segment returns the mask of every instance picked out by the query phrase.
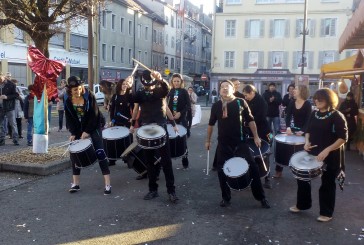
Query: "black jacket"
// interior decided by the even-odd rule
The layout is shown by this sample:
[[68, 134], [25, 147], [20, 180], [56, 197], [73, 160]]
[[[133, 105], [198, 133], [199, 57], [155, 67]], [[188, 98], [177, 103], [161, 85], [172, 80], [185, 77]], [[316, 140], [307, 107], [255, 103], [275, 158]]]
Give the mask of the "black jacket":
[[16, 90], [16, 86], [13, 82], [6, 80], [5, 79], [5, 84], [3, 88], [0, 91], [0, 95], [6, 95], [8, 99], [4, 99], [3, 102], [3, 111], [6, 112], [11, 111], [15, 109], [15, 99], [19, 96]]
[[174, 88], [169, 92], [168, 99], [168, 106], [172, 113], [173, 113], [173, 103], [175, 91], [178, 90], [178, 95], [177, 108], [177, 112], [180, 112], [182, 117], [186, 115], [188, 110], [191, 108], [191, 104], [187, 90], [182, 88], [178, 89], [174, 89]]
[[81, 120], [78, 119], [77, 114], [73, 107], [71, 99], [66, 93], [65, 98], [65, 108], [66, 122], [71, 135], [75, 135], [76, 137], [80, 137], [83, 131], [90, 134], [101, 126], [100, 113], [96, 100], [95, 95], [91, 92], [89, 92], [85, 87], [85, 93], [83, 96], [85, 101], [84, 106], [84, 111], [85, 113]]
[[[254, 120], [256, 124], [257, 130], [259, 137], [265, 140], [267, 140], [267, 136], [270, 132], [270, 130], [268, 122], [266, 118], [267, 114], [267, 111], [268, 107], [266, 102], [260, 94], [256, 93], [254, 98], [250, 101], [247, 101], [248, 104], [252, 114], [254, 116]], [[249, 131], [250, 136], [253, 136], [251, 132]]]
[[[266, 90], [263, 95], [264, 98], [268, 105], [267, 117], [279, 117], [279, 106], [280, 106], [282, 102], [282, 98], [280, 93], [276, 91], [271, 92], [268, 90]], [[270, 99], [273, 95], [275, 98], [271, 103]]]

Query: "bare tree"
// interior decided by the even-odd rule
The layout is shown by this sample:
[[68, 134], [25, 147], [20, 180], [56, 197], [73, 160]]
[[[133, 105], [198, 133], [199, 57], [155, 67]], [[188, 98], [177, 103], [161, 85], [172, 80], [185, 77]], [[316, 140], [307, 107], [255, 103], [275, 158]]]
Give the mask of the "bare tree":
[[67, 26], [77, 25], [78, 20], [83, 19], [93, 14], [92, 6], [104, 0], [1, 0], [0, 3], [0, 22], [0, 28], [8, 26], [12, 24], [19, 29], [22, 30], [28, 34], [34, 42], [34, 45], [47, 57], [49, 57], [49, 52], [48, 48], [49, 40], [57, 33], [65, 32]]

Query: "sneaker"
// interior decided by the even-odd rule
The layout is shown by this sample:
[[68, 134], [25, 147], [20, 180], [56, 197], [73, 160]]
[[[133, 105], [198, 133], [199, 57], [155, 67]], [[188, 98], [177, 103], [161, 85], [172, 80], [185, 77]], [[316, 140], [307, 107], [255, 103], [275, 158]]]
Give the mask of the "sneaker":
[[155, 198], [159, 196], [158, 192], [156, 191], [151, 191], [149, 192], [145, 195], [143, 199], [146, 200], [150, 200]]
[[20, 135], [19, 138], [19, 139], [23, 139], [24, 137]]
[[170, 193], [169, 195], [169, 199], [172, 203], [176, 203], [178, 199], [179, 201], [179, 199], [176, 195], [175, 193], [174, 193]]
[[78, 185], [72, 184], [71, 188], [69, 190], [70, 193], [74, 193], [79, 191], [80, 190], [80, 186]]
[[290, 212], [295, 213], [297, 213], [301, 211], [301, 210], [296, 207], [298, 206], [293, 206], [289, 208]]
[[220, 207], [225, 207], [230, 206], [231, 202], [230, 204], [230, 201], [224, 200], [225, 199], [221, 200], [220, 205]]
[[19, 145], [18, 141], [14, 141], [13, 143], [15, 146], [19, 146]]
[[30, 146], [32, 146], [32, 144], [33, 146], [32, 141], [28, 141], [27, 145]]
[[109, 185], [107, 185], [105, 186], [104, 195], [110, 195], [111, 193], [111, 186]]
[[317, 219], [317, 221], [322, 222], [327, 222], [333, 219], [331, 218], [333, 217], [324, 216], [320, 215]]
[[143, 174], [145, 175], [138, 175], [136, 178], [136, 180], [141, 180], [147, 178], [147, 174]]
[[263, 208], [267, 209], [271, 208], [271, 207], [267, 200], [265, 199], [261, 200], [262, 209]]
[[189, 161], [188, 158], [182, 158], [182, 164], [184, 169], [187, 169], [189, 165]]

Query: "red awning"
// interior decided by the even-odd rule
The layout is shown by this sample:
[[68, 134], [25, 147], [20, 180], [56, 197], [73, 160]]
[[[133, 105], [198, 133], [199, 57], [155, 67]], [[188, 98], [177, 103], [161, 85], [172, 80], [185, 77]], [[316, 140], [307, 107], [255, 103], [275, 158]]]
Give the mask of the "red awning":
[[339, 52], [341, 52], [345, 49], [359, 49], [364, 48], [364, 1], [361, 1], [358, 7], [355, 11], [352, 17], [348, 23], [346, 27], [339, 40]]

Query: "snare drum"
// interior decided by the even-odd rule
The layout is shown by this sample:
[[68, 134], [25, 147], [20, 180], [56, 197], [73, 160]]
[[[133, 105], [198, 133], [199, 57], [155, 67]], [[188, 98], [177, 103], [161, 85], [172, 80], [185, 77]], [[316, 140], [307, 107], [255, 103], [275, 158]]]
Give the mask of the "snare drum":
[[254, 141], [254, 138], [247, 138], [246, 142], [254, 158], [254, 159], [258, 166], [259, 170], [260, 178], [265, 177], [269, 174], [270, 170], [269, 162], [270, 148], [269, 143], [263, 140], [261, 140], [261, 145], [260, 149], [262, 154], [263, 160], [262, 159], [259, 150]]
[[187, 150], [187, 132], [186, 128], [181, 125], [177, 124], [178, 130], [178, 136], [175, 132], [172, 125], [171, 124], [167, 124], [167, 129], [169, 137], [169, 141], [171, 156], [171, 158], [176, 158], [181, 157], [185, 155]]
[[93, 164], [97, 161], [97, 159], [94, 148], [90, 139], [81, 139], [71, 142], [70, 145], [69, 149], [70, 155], [70, 159], [73, 164], [75, 164], [76, 169], [77, 168], [82, 168], [87, 167]]
[[125, 150], [132, 142], [133, 141], [132, 134], [130, 134], [129, 129], [125, 127], [119, 126], [114, 127], [108, 128], [102, 131], [103, 143], [107, 157], [111, 160], [117, 160]]
[[322, 174], [322, 168], [323, 162], [319, 162], [317, 161], [315, 156], [311, 155], [305, 151], [301, 151], [294, 154], [293, 155], [290, 160], [289, 166], [295, 178], [305, 181], [310, 181], [310, 180], [321, 176]]
[[223, 167], [223, 171], [227, 178], [227, 183], [228, 185], [231, 189], [240, 191], [246, 188], [250, 185], [251, 181], [250, 175], [249, 172], [249, 166], [247, 162], [244, 158], [238, 157], [233, 157], [226, 161]]
[[293, 154], [299, 151], [302, 151], [305, 143], [305, 137], [303, 136], [291, 135], [283, 134], [279, 134], [275, 136], [275, 162], [279, 165], [284, 166], [288, 166], [289, 164], [290, 159]]
[[165, 145], [166, 141], [166, 132], [163, 127], [156, 125], [147, 125], [140, 127], [137, 132], [136, 136], [139, 146], [144, 149], [157, 149]]

